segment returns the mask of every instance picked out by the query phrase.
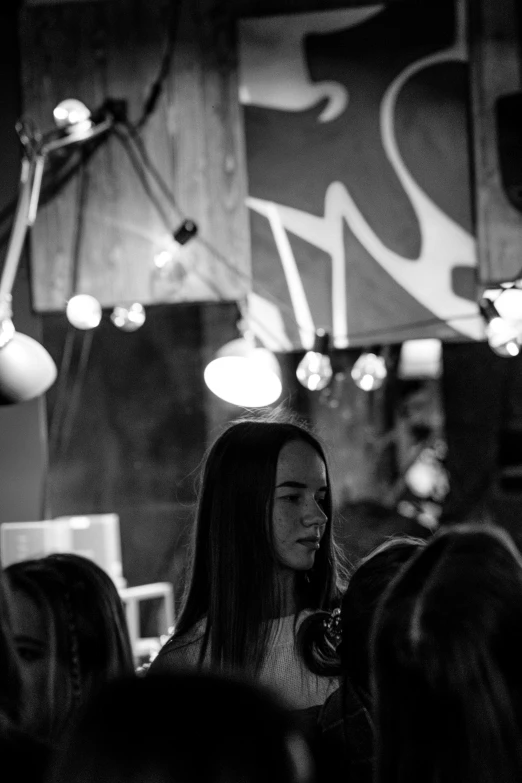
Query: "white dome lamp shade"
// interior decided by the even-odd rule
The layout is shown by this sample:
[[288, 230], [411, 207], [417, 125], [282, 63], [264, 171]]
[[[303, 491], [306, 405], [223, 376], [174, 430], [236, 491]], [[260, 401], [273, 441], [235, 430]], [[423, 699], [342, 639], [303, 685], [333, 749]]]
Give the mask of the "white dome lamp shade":
[[250, 408], [265, 407], [275, 402], [280, 396], [282, 392], [281, 370], [274, 354], [266, 348], [257, 347], [253, 336], [248, 332], [243, 336], [227, 343], [217, 352], [215, 357], [205, 368], [204, 379], [207, 386], [215, 395], [227, 402], [241, 407]]
[[57, 374], [56, 365], [46, 349], [36, 340], [24, 334], [16, 332], [11, 319], [6, 317], [0, 323], [0, 405], [14, 404], [30, 400], [43, 394], [55, 381]]

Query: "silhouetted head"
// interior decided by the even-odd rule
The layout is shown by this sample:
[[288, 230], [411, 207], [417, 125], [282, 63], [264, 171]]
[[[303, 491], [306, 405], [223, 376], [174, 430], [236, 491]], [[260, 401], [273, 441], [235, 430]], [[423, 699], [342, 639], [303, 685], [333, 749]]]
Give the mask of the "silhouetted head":
[[41, 736], [58, 736], [74, 712], [105, 682], [119, 675], [133, 671], [133, 658], [122, 603], [112, 579], [91, 560], [74, 554], [56, 554], [39, 559], [20, 562], [7, 567], [6, 573], [12, 596], [14, 638], [26, 691], [25, 699], [30, 712], [26, 717], [28, 729]]
[[520, 740], [522, 711], [522, 560], [508, 533], [498, 528], [479, 525], [461, 525], [440, 532], [407, 564], [390, 586], [378, 610], [373, 641], [377, 740], [377, 781], [383, 783], [477, 783], [510, 783], [522, 776], [522, 748]]
[[391, 537], [377, 547], [363, 559], [351, 575], [341, 603], [341, 641], [337, 648], [342, 673], [350, 677], [352, 684], [367, 703], [370, 690], [370, 642], [373, 623], [378, 605], [391, 581], [395, 578], [401, 569], [426, 542], [424, 540], [410, 537]]
[[108, 686], [88, 708], [57, 761], [49, 783], [212, 783], [310, 783], [311, 763], [307, 747], [298, 731], [292, 715], [271, 694], [252, 685], [211, 674], [178, 672], [174, 674], [125, 679]]

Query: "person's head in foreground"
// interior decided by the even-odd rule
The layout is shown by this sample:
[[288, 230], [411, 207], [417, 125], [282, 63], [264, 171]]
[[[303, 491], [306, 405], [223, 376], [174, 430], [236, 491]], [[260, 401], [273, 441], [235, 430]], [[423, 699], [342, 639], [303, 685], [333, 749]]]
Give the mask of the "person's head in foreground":
[[512, 540], [504, 530], [490, 526], [460, 525], [441, 531], [419, 552], [392, 583], [379, 608], [373, 635], [373, 656], [375, 715], [377, 739], [376, 783], [512, 783], [522, 779], [522, 559]]
[[97, 689], [108, 680], [133, 671], [134, 666], [123, 606], [115, 585], [109, 576], [91, 560], [74, 554], [54, 554], [43, 558], [19, 562], [8, 567], [5, 572], [12, 599], [12, 618], [13, 634], [24, 685], [25, 727], [39, 737], [58, 739], [69, 721]]
[[190, 783], [312, 783], [311, 759], [306, 744], [295, 725], [294, 718], [271, 694], [251, 684], [208, 673], [180, 671], [174, 674], [125, 679], [109, 684], [87, 709], [56, 761], [49, 783]]

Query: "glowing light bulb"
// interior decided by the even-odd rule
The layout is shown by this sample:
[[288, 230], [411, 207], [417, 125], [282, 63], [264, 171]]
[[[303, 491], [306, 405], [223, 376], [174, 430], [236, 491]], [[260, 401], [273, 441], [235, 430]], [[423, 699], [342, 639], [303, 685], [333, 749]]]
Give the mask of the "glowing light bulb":
[[486, 334], [489, 346], [498, 355], [504, 358], [517, 356], [520, 352], [520, 348], [517, 341], [519, 329], [501, 317], [497, 316], [492, 318], [486, 327]]
[[379, 389], [382, 385], [387, 375], [387, 371], [385, 361], [383, 357], [375, 354], [376, 353], [363, 352], [359, 357], [354, 364], [351, 372], [351, 376], [355, 384], [362, 390], [367, 392]]
[[177, 249], [174, 245], [171, 249], [164, 249], [158, 252], [154, 257], [154, 265], [159, 270], [167, 272], [173, 267], [179, 254], [180, 245], [177, 245]]
[[67, 303], [66, 312], [67, 317], [70, 323], [78, 329], [83, 330], [87, 330], [92, 329], [98, 326], [102, 317], [102, 309], [100, 303], [93, 296], [85, 294], [80, 294], [72, 297]]
[[[485, 332], [489, 346], [497, 355], [506, 358], [515, 357], [520, 353], [521, 323], [512, 321], [500, 316], [496, 304], [487, 297], [483, 297], [479, 302], [479, 307], [486, 323], [485, 328]], [[505, 294], [501, 294], [498, 298], [500, 300]]]
[[301, 360], [296, 370], [296, 375], [300, 383], [306, 388], [311, 391], [318, 391], [324, 389], [331, 381], [333, 374], [331, 362], [329, 354], [330, 350], [330, 335], [323, 329], [318, 329], [315, 333], [314, 345], [312, 350], [306, 352], [304, 356]]
[[73, 130], [79, 132], [87, 131], [91, 128], [93, 124], [90, 110], [80, 101], [76, 99], [66, 99], [58, 104], [53, 111], [53, 115], [56, 125], [61, 128]]
[[333, 373], [330, 357], [317, 351], [308, 351], [300, 362], [297, 368], [296, 373], [298, 380], [303, 386], [311, 391], [318, 391], [324, 389], [331, 381]]
[[139, 303], [134, 303], [128, 306], [123, 305], [115, 306], [110, 317], [113, 324], [123, 331], [132, 332], [142, 327], [146, 319], [145, 308]]

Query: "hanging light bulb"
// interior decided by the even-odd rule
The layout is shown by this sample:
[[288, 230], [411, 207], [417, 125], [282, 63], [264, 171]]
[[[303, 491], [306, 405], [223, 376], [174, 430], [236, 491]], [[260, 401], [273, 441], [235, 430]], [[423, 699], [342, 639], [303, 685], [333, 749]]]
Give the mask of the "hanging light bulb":
[[333, 374], [331, 362], [329, 354], [330, 350], [330, 341], [329, 334], [323, 329], [317, 329], [315, 336], [314, 345], [312, 350], [306, 352], [299, 364], [296, 371], [296, 375], [300, 383], [306, 388], [311, 391], [318, 391], [324, 389], [331, 381]]
[[266, 407], [276, 401], [282, 393], [281, 371], [276, 358], [272, 352], [265, 348], [257, 347], [253, 334], [249, 331], [245, 331], [242, 337], [228, 342], [217, 352], [216, 356], [205, 368], [204, 379], [207, 386], [214, 394], [227, 402], [246, 408]]
[[90, 131], [93, 126], [90, 110], [80, 101], [76, 99], [67, 99], [60, 102], [53, 110], [53, 115], [55, 122], [58, 127], [63, 129], [68, 133], [72, 133], [79, 136]]
[[85, 294], [76, 294], [68, 302], [66, 308], [66, 314], [69, 321], [76, 328], [82, 330], [89, 330], [97, 327], [101, 321], [102, 315], [102, 309], [100, 303], [95, 297]]
[[118, 328], [127, 332], [133, 332], [140, 328], [145, 323], [146, 317], [144, 306], [139, 303], [134, 303], [128, 306], [124, 305], [115, 306], [110, 317], [113, 324]]
[[491, 349], [498, 355], [505, 358], [516, 357], [520, 352], [520, 326], [510, 322], [504, 318], [500, 316], [495, 304], [488, 297], [483, 297], [479, 303], [480, 310], [485, 320], [486, 324], [485, 330], [488, 343]]
[[379, 389], [382, 385], [387, 375], [386, 363], [383, 357], [373, 352], [362, 352], [354, 364], [351, 371], [351, 376], [356, 386], [364, 391], [369, 392]]
[[168, 244], [168, 247], [161, 250], [154, 256], [154, 266], [161, 272], [165, 274], [170, 274], [174, 271], [178, 271], [179, 275], [184, 277], [186, 271], [179, 261], [182, 249], [185, 244], [197, 234], [198, 228], [195, 222], [190, 219], [185, 219], [172, 236]]

